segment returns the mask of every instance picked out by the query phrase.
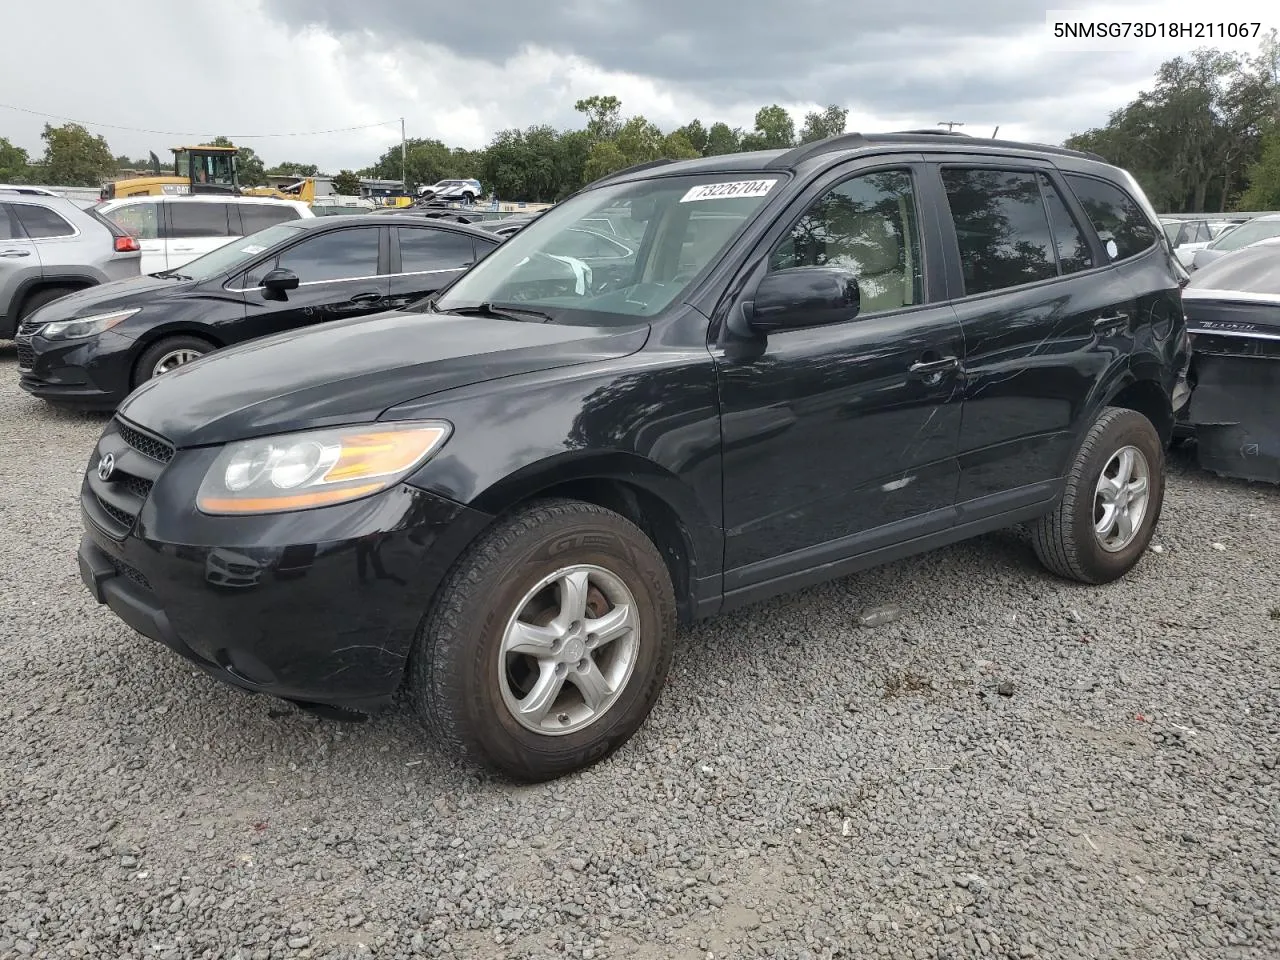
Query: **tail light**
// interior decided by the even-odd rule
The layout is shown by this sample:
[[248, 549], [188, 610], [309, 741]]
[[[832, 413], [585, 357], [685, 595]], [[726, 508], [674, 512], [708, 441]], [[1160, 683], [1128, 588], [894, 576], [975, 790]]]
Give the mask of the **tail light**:
[[116, 236], [114, 239], [114, 246], [115, 252], [123, 253], [126, 252], [137, 252], [141, 249], [138, 241], [135, 237], [126, 235], [127, 236]]

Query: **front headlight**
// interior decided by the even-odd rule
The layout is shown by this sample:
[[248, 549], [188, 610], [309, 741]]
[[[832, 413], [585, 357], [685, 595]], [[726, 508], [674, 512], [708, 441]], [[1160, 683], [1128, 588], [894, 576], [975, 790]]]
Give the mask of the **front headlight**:
[[385, 490], [408, 475], [446, 441], [452, 428], [446, 421], [418, 421], [399, 423], [380, 423], [304, 432], [231, 443], [222, 451], [202, 481], [197, 497], [197, 507], [202, 513], [226, 515], [261, 514], [297, 510], [343, 503]]
[[103, 333], [139, 312], [142, 308], [134, 308], [113, 312], [68, 320], [46, 323], [36, 331], [43, 338], [53, 340], [65, 340], [90, 337]]

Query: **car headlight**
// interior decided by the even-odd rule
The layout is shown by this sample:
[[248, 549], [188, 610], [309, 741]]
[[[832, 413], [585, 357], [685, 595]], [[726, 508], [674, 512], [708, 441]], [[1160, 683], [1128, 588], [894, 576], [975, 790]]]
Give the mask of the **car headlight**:
[[197, 495], [197, 507], [202, 513], [226, 515], [263, 514], [332, 505], [368, 496], [391, 487], [427, 459], [449, 437], [452, 425], [443, 421], [418, 421], [399, 423], [379, 423], [296, 433], [231, 443], [220, 454], [203, 479]]
[[112, 328], [140, 311], [140, 307], [63, 321], [50, 322], [41, 326], [37, 332], [43, 338], [53, 340], [62, 340], [82, 338], [98, 335]]

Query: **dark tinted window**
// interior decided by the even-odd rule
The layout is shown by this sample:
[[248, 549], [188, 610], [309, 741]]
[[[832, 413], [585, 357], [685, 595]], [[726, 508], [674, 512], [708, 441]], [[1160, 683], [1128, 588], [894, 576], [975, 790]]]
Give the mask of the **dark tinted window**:
[[870, 173], [845, 181], [812, 203], [770, 257], [770, 269], [829, 265], [847, 268], [858, 277], [862, 314], [894, 310], [922, 301], [921, 254], [912, 178], [908, 172], [895, 170]]
[[279, 267], [293, 271], [303, 283], [378, 276], [378, 227], [367, 227], [329, 232], [306, 240], [284, 252], [279, 259]]
[[1156, 241], [1156, 230], [1134, 200], [1117, 187], [1109, 183], [1088, 177], [1068, 174], [1065, 178], [1087, 214], [1112, 260], [1122, 260], [1147, 250]]
[[458, 269], [475, 261], [474, 243], [470, 237], [448, 231], [423, 228], [418, 229], [402, 227], [398, 230], [401, 256], [401, 272], [414, 273]]
[[73, 236], [76, 230], [65, 219], [55, 212], [44, 207], [26, 204], [13, 204], [13, 208], [30, 238], [35, 239]]
[[222, 203], [194, 202], [190, 203], [176, 202], [168, 204], [169, 220], [169, 236], [175, 238], [220, 237], [232, 236], [228, 223], [227, 205]]
[[966, 295], [978, 294], [1043, 280], [1058, 275], [1052, 237], [1037, 175], [1030, 172], [950, 168], [942, 171], [960, 252]]
[[24, 236], [15, 216], [11, 212], [9, 206], [0, 203], [0, 240], [15, 239], [23, 239]]
[[1048, 211], [1058, 259], [1062, 274], [1068, 274], [1087, 269], [1094, 265], [1088, 241], [1069, 211], [1062, 196], [1049, 178], [1041, 173], [1040, 179]]
[[237, 204], [243, 227], [244, 234], [248, 235], [271, 226], [299, 218], [299, 214], [294, 208], [282, 205], [270, 204]]

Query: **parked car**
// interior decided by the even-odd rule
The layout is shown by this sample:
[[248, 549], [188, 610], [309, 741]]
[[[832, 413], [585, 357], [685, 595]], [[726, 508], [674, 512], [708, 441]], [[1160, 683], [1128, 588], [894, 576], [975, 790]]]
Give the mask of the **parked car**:
[[[13, 339], [20, 323], [46, 304], [74, 292], [109, 281], [139, 276], [140, 254], [138, 242], [106, 220], [61, 197], [17, 193], [0, 195], [0, 339]], [[19, 362], [25, 351], [19, 344]]]
[[369, 214], [355, 217], [302, 218], [266, 228], [174, 270], [78, 293], [43, 308], [24, 319], [18, 335], [20, 386], [33, 395], [58, 403], [111, 410], [135, 387], [223, 347], [271, 334], [292, 331], [338, 318], [349, 318], [404, 307], [438, 290], [500, 242], [497, 237], [460, 225], [402, 218], [392, 223]]
[[1204, 248], [1197, 251], [1194, 255], [1191, 268], [1194, 271], [1205, 267], [1216, 260], [1230, 253], [1262, 240], [1280, 236], [1280, 214], [1266, 214], [1252, 219], [1234, 229], [1223, 233]]
[[1193, 390], [1184, 420], [1197, 439], [1195, 454], [1201, 467], [1225, 476], [1280, 484], [1280, 237], [1262, 240], [1222, 257], [1197, 272], [1182, 293], [1193, 353], [1190, 374]]
[[207, 195], [183, 196], [157, 196], [130, 197], [101, 203], [94, 209], [139, 240], [142, 250], [142, 274], [150, 274], [179, 269], [199, 257], [233, 241], [276, 224], [314, 216], [312, 209], [302, 202], [268, 198]]
[[1180, 263], [1185, 267], [1189, 267], [1196, 251], [1205, 248], [1215, 237], [1211, 222], [1207, 219], [1167, 219], [1161, 223]]
[[51, 190], [37, 186], [27, 185], [0, 184], [0, 194], [16, 194], [38, 196], [56, 197], [60, 195]]
[[542, 212], [515, 214], [499, 219], [489, 220], [476, 224], [479, 228], [507, 237], [513, 235], [541, 216]]
[[484, 194], [480, 181], [473, 179], [457, 179], [455, 180], [442, 180], [433, 185], [419, 187], [418, 194], [420, 199], [442, 201], [454, 200], [469, 203], [473, 203]]
[[[335, 321], [298, 336], [271, 337], [204, 359], [137, 389], [104, 429], [83, 481], [82, 579], [125, 622], [226, 682], [316, 708], [369, 711], [407, 685], [437, 743], [520, 780], [550, 779], [600, 759], [631, 737], [657, 700], [672, 656], [676, 624], [1020, 522], [1031, 524], [1035, 553], [1054, 574], [1093, 585], [1119, 579], [1143, 557], [1161, 510], [1173, 392], [1189, 360], [1176, 262], [1136, 181], [1096, 157], [1059, 148], [955, 136], [850, 134], [794, 148], [652, 165], [607, 177], [548, 211], [417, 308]], [[562, 251], [566, 234], [624, 200], [645, 229], [627, 274], [599, 278]], [[252, 575], [231, 592], [205, 579], [210, 556], [246, 555]], [[276, 574], [287, 552], [294, 555], [288, 580]]]

